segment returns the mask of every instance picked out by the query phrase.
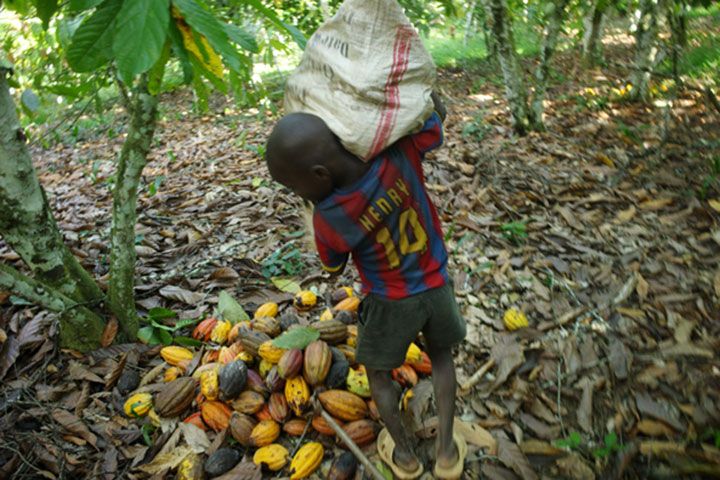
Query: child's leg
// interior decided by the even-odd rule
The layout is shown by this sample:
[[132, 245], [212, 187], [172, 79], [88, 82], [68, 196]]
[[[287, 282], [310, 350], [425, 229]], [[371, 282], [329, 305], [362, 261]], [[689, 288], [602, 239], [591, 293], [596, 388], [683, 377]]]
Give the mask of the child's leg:
[[418, 460], [413, 451], [413, 447], [401, 421], [399, 407], [399, 392], [392, 380], [390, 371], [367, 368], [367, 373], [372, 395], [385, 426], [395, 442], [393, 461], [404, 470], [413, 471], [418, 468]]
[[432, 363], [432, 378], [438, 413], [438, 440], [437, 463], [444, 468], [449, 468], [457, 462], [458, 454], [457, 449], [453, 441], [453, 428], [456, 393], [456, 377], [451, 348], [434, 348], [430, 346], [427, 351]]

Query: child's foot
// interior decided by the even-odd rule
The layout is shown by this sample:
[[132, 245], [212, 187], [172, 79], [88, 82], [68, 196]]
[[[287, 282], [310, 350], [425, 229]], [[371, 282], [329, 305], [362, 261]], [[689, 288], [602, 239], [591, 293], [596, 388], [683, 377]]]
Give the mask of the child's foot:
[[405, 452], [399, 451], [397, 444], [393, 452], [393, 462], [399, 467], [404, 470], [408, 472], [413, 472], [417, 470], [419, 465], [419, 462], [416, 456], [410, 452]]
[[438, 450], [437, 454], [436, 463], [440, 468], [445, 469], [449, 469], [456, 465], [458, 461], [459, 455], [455, 442], [452, 442], [449, 447], [444, 451]]

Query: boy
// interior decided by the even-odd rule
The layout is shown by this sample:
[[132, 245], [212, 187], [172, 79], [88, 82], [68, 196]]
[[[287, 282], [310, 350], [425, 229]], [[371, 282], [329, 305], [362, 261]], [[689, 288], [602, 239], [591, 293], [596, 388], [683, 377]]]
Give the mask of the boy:
[[[421, 162], [424, 153], [442, 144], [442, 121], [439, 113], [433, 113], [420, 132], [401, 139], [374, 159], [365, 163], [346, 150], [320, 118], [306, 113], [293, 113], [280, 120], [269, 137], [266, 152], [266, 162], [273, 178], [315, 205], [313, 217], [316, 243], [324, 269], [333, 274], [342, 272], [351, 253], [361, 278], [365, 297], [360, 308], [356, 360], [366, 366], [373, 398], [386, 427], [377, 439], [380, 457], [391, 467], [398, 478], [419, 478], [424, 469], [413, 451], [413, 445], [400, 420], [398, 407], [399, 393], [391, 380], [391, 370], [403, 363], [408, 346], [422, 330], [433, 367], [432, 377], [439, 418], [436, 463], [434, 469], [436, 478], [459, 478], [463, 468], [466, 446], [463, 439], [453, 435], [456, 380], [451, 347], [465, 338], [465, 323], [459, 313], [447, 272], [447, 254], [438, 216], [425, 188]], [[434, 94], [435, 108], [444, 116], [444, 109]]]

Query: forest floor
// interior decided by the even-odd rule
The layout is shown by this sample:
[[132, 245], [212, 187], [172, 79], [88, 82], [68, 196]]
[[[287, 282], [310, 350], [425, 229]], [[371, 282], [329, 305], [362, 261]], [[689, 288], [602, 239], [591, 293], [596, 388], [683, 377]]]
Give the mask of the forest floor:
[[[483, 365], [490, 367], [479, 383], [458, 397], [458, 415], [489, 430], [498, 443], [493, 451], [471, 447], [464, 478], [720, 478], [720, 211], [720, 115], [699, 91], [676, 90], [670, 81], [657, 82], [655, 102], [646, 106], [625, 101], [621, 95], [629, 72], [615, 65], [629, 62], [630, 48], [620, 36], [606, 38], [608, 67], [586, 70], [576, 62], [576, 52], [561, 53], [556, 62], [559, 77], [548, 93], [547, 131], [519, 138], [511, 134], [500, 79], [490, 65], [440, 72], [440, 90], [449, 108], [445, 145], [426, 159], [427, 186], [439, 209], [451, 254], [450, 267], [468, 328], [467, 340], [456, 352], [457, 371], [461, 385]], [[272, 287], [271, 276], [289, 276], [324, 295], [333, 288], [304, 237], [300, 201], [270, 181], [261, 156], [265, 139], [275, 119], [264, 112], [237, 114], [230, 103], [218, 98], [207, 116], [192, 114], [189, 94], [181, 91], [162, 97], [163, 113], [139, 198], [137, 295], [139, 308], [168, 307], [189, 319], [213, 312], [220, 290], [227, 289], [248, 309], [270, 299], [286, 306], [292, 296]], [[124, 478], [144, 475], [134, 467], [153, 458], [163, 444], [143, 444], [141, 431], [120, 414], [124, 398], [114, 389], [105, 389], [105, 379], [131, 345], [112, 346], [87, 357], [55, 350], [52, 336], [53, 317], [0, 293], [0, 325], [16, 342], [16, 352], [1, 351], [0, 372], [4, 377], [0, 402], [0, 478]], [[34, 150], [36, 166], [67, 242], [94, 276], [106, 280], [111, 199], [111, 177], [123, 136], [101, 131], [87, 139]], [[503, 313], [513, 305], [526, 313], [531, 327], [510, 333], [503, 326]], [[141, 349], [141, 372], [158, 365], [157, 350]], [[350, 268], [336, 285], [358, 285]], [[0, 245], [2, 261], [16, 262], [18, 256]]]

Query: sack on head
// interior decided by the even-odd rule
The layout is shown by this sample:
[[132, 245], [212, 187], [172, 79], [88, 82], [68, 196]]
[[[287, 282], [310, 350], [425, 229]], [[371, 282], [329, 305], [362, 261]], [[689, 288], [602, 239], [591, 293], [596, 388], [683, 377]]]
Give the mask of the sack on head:
[[420, 129], [433, 109], [431, 95], [435, 80], [435, 66], [418, 35], [396, 0], [345, 0], [335, 15], [326, 22], [311, 36], [299, 65], [288, 81], [285, 93], [285, 109], [287, 113], [298, 112], [312, 113], [322, 118], [350, 152], [367, 161], [403, 136]]

